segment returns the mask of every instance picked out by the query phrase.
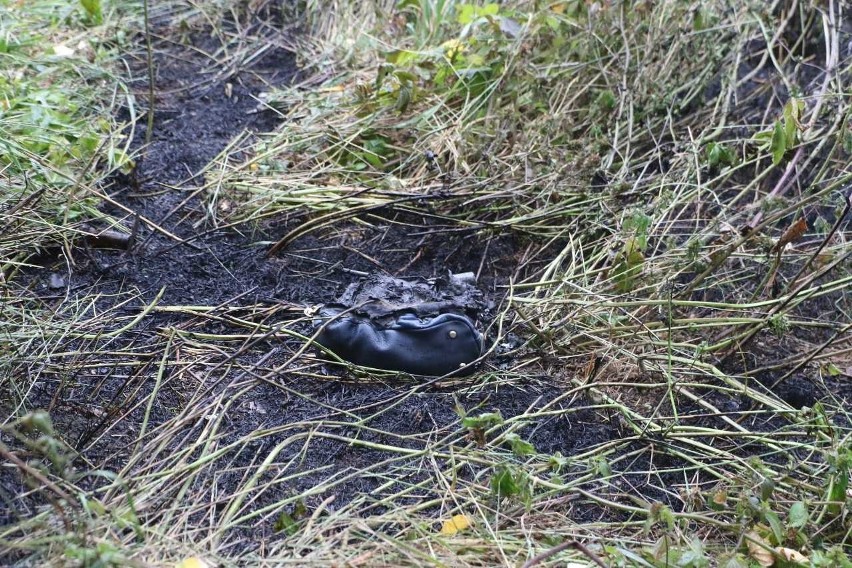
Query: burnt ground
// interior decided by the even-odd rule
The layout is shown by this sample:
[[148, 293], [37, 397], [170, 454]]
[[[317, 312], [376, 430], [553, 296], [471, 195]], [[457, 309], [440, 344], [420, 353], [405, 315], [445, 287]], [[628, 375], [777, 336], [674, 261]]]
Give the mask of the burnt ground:
[[[246, 142], [274, 129], [282, 119], [275, 111], [258, 106], [257, 96], [275, 86], [287, 85], [298, 78], [294, 55], [281, 48], [272, 48], [246, 68], [223, 72], [214, 59], [221, 40], [202, 29], [189, 35], [190, 45], [168, 40], [172, 31], [163, 23], [156, 44], [156, 110], [152, 143], [143, 152], [144, 120], [137, 122], [134, 145], [142, 157], [133, 176], [117, 176], [106, 190], [111, 198], [175, 236], [169, 237], [140, 222], [136, 245], [129, 252], [77, 247], [71, 256], [42, 257], [44, 269], [32, 274], [31, 289], [60, 315], [82, 298], [96, 294], [99, 309], [114, 314], [117, 322], [137, 314], [163, 291], [158, 306], [175, 308], [150, 313], [129, 333], [114, 339], [62, 345], [67, 354], [50, 361], [30, 396], [31, 407], [47, 408], [73, 455], [77, 471], [105, 467], [119, 471], [131, 458], [137, 470], [147, 471], [181, 449], [179, 444], [152, 448], [150, 456], [132, 458], [148, 401], [152, 400], [146, 432], [174, 423], [173, 440], [192, 439], [208, 424], [201, 414], [217, 396], [231, 404], [219, 425], [220, 444], [248, 440], [228, 457], [233, 474], [196, 479], [197, 492], [209, 501], [208, 484], [226, 493], [244, 480], [245, 472], [291, 434], [326, 420], [338, 421], [337, 436], [359, 436], [366, 441], [418, 448], [435, 430], [445, 430], [458, 421], [457, 404], [470, 412], [499, 411], [505, 419], [538, 409], [565, 392], [573, 370], [554, 362], [527, 373], [522, 381], [493, 384], [476, 380], [424, 386], [416, 381], [352, 376], [310, 359], [300, 368], [279, 368], [303, 346], [301, 340], [285, 334], [240, 340], [221, 339], [230, 334], [245, 334], [251, 323], [288, 326], [306, 332], [296, 307], [332, 301], [363, 271], [422, 278], [469, 271], [481, 274], [480, 285], [493, 302], [500, 302], [501, 286], [516, 269], [522, 248], [511, 235], [483, 238], [475, 233], [415, 234], [374, 211], [371, 230], [361, 228], [354, 239], [342, 232], [304, 237], [270, 259], [267, 245], [288, 232], [300, 219], [218, 229], [207, 222], [200, 172], [243, 131], [251, 133]], [[619, 422], [606, 413], [584, 408], [594, 402], [574, 397], [559, 404], [578, 406], [575, 412], [556, 418], [533, 421], [520, 433], [541, 452], [568, 455], [629, 435]], [[386, 452], [356, 448], [339, 439], [317, 438], [300, 461], [300, 475], [285, 488], [268, 489], [256, 500], [257, 507], [322, 485], [334, 476], [370, 466], [388, 457]], [[387, 480], [380, 475], [363, 475], [335, 485], [316, 501], [333, 492], [338, 508], [358, 496], [368, 495]], [[676, 505], [663, 480], [639, 473], [623, 477], [636, 493]], [[10, 505], [8, 520], [25, 517], [36, 503], [27, 495], [14, 496], [20, 480], [10, 480], [6, 472], [4, 498]], [[782, 385], [782, 396], [797, 407], [814, 401], [806, 379], [796, 375]], [[277, 14], [265, 12], [246, 28], [275, 42], [269, 31], [286, 27]], [[129, 60], [134, 94], [144, 102], [147, 88], [143, 58]], [[638, 458], [629, 464], [632, 471], [643, 472], [672, 465], [663, 455], [653, 464]], [[587, 504], [572, 513], [577, 521], [599, 519], [610, 514]], [[117, 208], [104, 208], [130, 228], [136, 221]], [[352, 424], [369, 416], [374, 433], [365, 435]], [[736, 401], [718, 400], [716, 406], [732, 413], [743, 409]], [[282, 462], [300, 454], [302, 446], [286, 447], [278, 457]], [[165, 367], [159, 364], [166, 348], [175, 350]], [[246, 534], [252, 540], [272, 535], [272, 522], [263, 534]], [[497, 357], [485, 364], [499, 368], [507, 361]], [[683, 414], [705, 412], [685, 405]], [[191, 310], [194, 305], [213, 309], [206, 313]], [[201, 511], [197, 523], [210, 522]], [[222, 507], [213, 500], [210, 505], [219, 513]]]

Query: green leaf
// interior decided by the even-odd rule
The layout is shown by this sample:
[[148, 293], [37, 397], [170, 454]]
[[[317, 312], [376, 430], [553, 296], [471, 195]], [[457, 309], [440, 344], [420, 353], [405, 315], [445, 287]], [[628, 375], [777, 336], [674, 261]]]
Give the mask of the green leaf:
[[786, 147], [790, 148], [795, 145], [797, 132], [798, 123], [799, 107], [795, 98], [790, 98], [784, 106], [783, 113]]
[[729, 147], [722, 143], [716, 143], [712, 142], [708, 144], [706, 151], [707, 155], [707, 162], [711, 167], [722, 166], [731, 166], [734, 162], [734, 156]]
[[828, 508], [829, 513], [833, 516], [839, 515], [843, 508], [844, 503], [846, 499], [846, 493], [849, 483], [849, 465], [842, 456], [837, 456], [834, 468], [834, 473], [829, 483], [828, 494], [828, 500], [833, 502]]
[[457, 7], [457, 22], [460, 24], [465, 25], [469, 24], [482, 17], [495, 16], [499, 14], [499, 5], [495, 3], [489, 3], [480, 7], [472, 4], [462, 4]]
[[693, 10], [693, 31], [701, 31], [707, 29], [710, 25], [710, 18], [708, 12], [704, 7]]
[[285, 532], [287, 535], [292, 536], [298, 532], [299, 528], [298, 524], [291, 515], [285, 512], [281, 512], [272, 529], [276, 532]]
[[85, 510], [91, 514], [99, 516], [106, 514], [106, 510], [102, 503], [96, 499], [89, 499], [84, 496], [81, 496], [82, 505]]
[[787, 523], [789, 527], [798, 529], [803, 527], [808, 523], [809, 516], [806, 504], [801, 501], [796, 501], [791, 507], [788, 514]]
[[592, 465], [596, 472], [599, 477], [608, 477], [612, 476], [612, 471], [610, 465], [605, 457], [600, 456], [589, 461], [591, 466]]
[[776, 121], [774, 127], [770, 144], [770, 149], [772, 156], [773, 165], [778, 165], [782, 160], [787, 149], [786, 142], [786, 135], [784, 127], [780, 121]]
[[677, 545], [672, 543], [672, 539], [670, 535], [664, 533], [654, 544], [648, 551], [651, 555], [651, 557], [659, 563], [666, 565], [674, 564], [674, 563], [679, 555], [679, 551]]
[[637, 277], [641, 274], [642, 267], [644, 263], [644, 256], [641, 250], [641, 240], [637, 237], [630, 237], [625, 240], [624, 248], [616, 257], [613, 269], [613, 277], [617, 290], [622, 293], [630, 292], [633, 288]]
[[418, 54], [416, 52], [405, 50], [395, 50], [384, 54], [385, 60], [389, 63], [400, 66], [403, 66], [414, 61], [418, 58]]
[[494, 475], [491, 480], [491, 487], [492, 493], [501, 498], [509, 497], [520, 493], [521, 489], [514, 477], [509, 469], [501, 466]]
[[774, 481], [770, 478], [764, 477], [761, 481], [759, 486], [761, 495], [761, 499], [765, 501], [769, 499], [774, 491], [775, 487]]
[[54, 435], [54, 430], [51, 418], [48, 412], [41, 410], [36, 410], [22, 418], [22, 425], [33, 428], [37, 431], [50, 436]]
[[549, 457], [548, 464], [551, 470], [555, 472], [559, 472], [564, 467], [568, 464], [568, 458], [564, 457], [561, 452], [557, 452]]
[[286, 511], [282, 511], [273, 526], [274, 532], [284, 532], [290, 536], [296, 534], [299, 530], [299, 525], [298, 520], [306, 517], [308, 513], [307, 508], [301, 499], [294, 504], [291, 514]]
[[397, 70], [394, 74], [401, 83], [406, 84], [410, 84], [415, 83], [418, 79], [417, 75], [413, 73], [407, 71]]
[[661, 522], [665, 523], [665, 524], [669, 530], [673, 530], [675, 523], [675, 519], [673, 511], [669, 507], [664, 505], [660, 509], [659, 514], [659, 518]]
[[638, 209], [631, 214], [624, 222], [623, 228], [626, 233], [634, 235], [625, 243], [625, 250], [628, 254], [632, 254], [635, 249], [642, 253], [647, 249], [649, 228], [653, 219]]
[[694, 537], [690, 542], [689, 549], [683, 553], [676, 566], [679, 566], [685, 568], [705, 568], [710, 566], [710, 562], [704, 552], [703, 542], [698, 537]]
[[485, 5], [479, 10], [480, 16], [496, 16], [499, 12], [499, 5], [496, 3], [490, 3]]
[[752, 140], [758, 144], [762, 148], [768, 148], [771, 143], [772, 137], [772, 130], [767, 130], [765, 131], [761, 131], [756, 133], [752, 136]]
[[518, 456], [523, 456], [532, 455], [536, 453], [535, 447], [530, 443], [523, 439], [517, 434], [513, 433], [505, 434], [505, 439], [509, 443], [513, 453]]
[[780, 545], [783, 541], [783, 527], [777, 514], [770, 509], [767, 508], [763, 511], [765, 520], [768, 522], [772, 531], [772, 535], [774, 539], [774, 545]]
[[110, 147], [107, 153], [110, 167], [118, 170], [125, 174], [130, 174], [135, 167], [135, 162], [122, 149], [115, 147]]
[[470, 429], [475, 428], [479, 428], [481, 429], [503, 424], [503, 420], [502, 415], [498, 412], [494, 413], [485, 413], [474, 417], [470, 416], [464, 417], [461, 422], [463, 427]]
[[841, 375], [842, 371], [832, 362], [828, 362], [821, 366], [822, 371], [828, 376], [835, 377]]
[[826, 568], [852, 568], [852, 562], [843, 550], [841, 545], [836, 545], [825, 551], [814, 550], [811, 557], [813, 567]]
[[730, 554], [720, 556], [717, 560], [719, 568], [748, 568], [749, 566], [748, 560], [740, 553], [728, 553]]
[[398, 90], [397, 95], [397, 99], [394, 107], [399, 113], [404, 113], [408, 107], [411, 101], [412, 95], [412, 88], [409, 86], [401, 86]]
[[465, 25], [471, 22], [475, 19], [476, 10], [476, 6], [469, 4], [464, 4], [457, 6], [457, 22], [460, 24]]

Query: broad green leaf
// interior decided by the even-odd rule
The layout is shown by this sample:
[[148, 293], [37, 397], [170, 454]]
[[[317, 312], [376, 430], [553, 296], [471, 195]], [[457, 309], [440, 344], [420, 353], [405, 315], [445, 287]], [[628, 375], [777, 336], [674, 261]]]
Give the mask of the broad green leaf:
[[710, 566], [710, 561], [705, 554], [702, 540], [698, 537], [694, 537], [690, 542], [689, 549], [684, 552], [676, 565], [684, 568], [705, 568]]
[[599, 477], [608, 477], [612, 476], [612, 472], [609, 462], [603, 457], [601, 456], [590, 460]]
[[776, 121], [774, 127], [770, 144], [770, 149], [772, 156], [773, 165], [778, 165], [782, 160], [787, 149], [786, 142], [786, 134], [783, 126], [780, 121]]
[[458, 6], [457, 22], [460, 24], [465, 25], [469, 24], [481, 17], [494, 16], [498, 15], [499, 11], [499, 5], [495, 3], [489, 3], [480, 7], [472, 4], [463, 4]]
[[405, 50], [395, 50], [385, 54], [385, 58], [388, 62], [399, 66], [403, 66], [416, 60], [418, 56], [416, 52]]
[[672, 537], [667, 534], [663, 534], [648, 551], [657, 562], [661, 562], [667, 565], [674, 563], [679, 553], [677, 545], [672, 542]]
[[403, 113], [407, 110], [412, 98], [412, 87], [406, 85], [402, 85], [398, 90], [397, 95], [397, 99], [395, 103], [394, 107], [398, 112]]
[[522, 439], [518, 434], [510, 433], [505, 436], [506, 441], [509, 443], [513, 453], [519, 456], [523, 456], [532, 455], [536, 453], [535, 447], [530, 443]]
[[504, 467], [500, 467], [491, 479], [491, 485], [492, 493], [501, 498], [509, 497], [520, 493], [520, 487], [509, 470]]
[[837, 367], [834, 363], [828, 362], [820, 366], [822, 371], [824, 375], [835, 377], [841, 375], [842, 373], [841, 369]]
[[849, 482], [849, 472], [847, 468], [838, 468], [831, 480], [829, 484], [828, 495], [828, 500], [833, 502], [828, 509], [833, 516], [839, 515], [843, 508], [843, 504], [846, 499], [846, 493]]
[[478, 14], [481, 16], [496, 16], [499, 12], [499, 5], [496, 3], [488, 3], [481, 7]]
[[759, 144], [761, 148], [767, 147], [771, 144], [772, 134], [772, 130], [767, 130], [765, 131], [761, 131], [756, 133], [752, 136], [752, 140]]
[[707, 162], [711, 167], [720, 166], [728, 166], [734, 164], [734, 156], [731, 150], [724, 144], [711, 142], [707, 147]]
[[807, 507], [803, 501], [796, 501], [791, 507], [788, 514], [787, 525], [792, 528], [802, 528], [807, 524], [809, 517]]
[[769, 524], [772, 531], [772, 535], [774, 539], [774, 544], [780, 544], [783, 540], [783, 527], [777, 514], [773, 511], [767, 508], [764, 512], [764, 517]]
[[298, 523], [293, 519], [291, 515], [285, 512], [281, 512], [272, 529], [276, 532], [285, 532], [287, 535], [292, 536], [298, 532], [299, 528]]
[[709, 26], [709, 15], [704, 7], [693, 10], [693, 31], [701, 31], [707, 29]]
[[476, 13], [477, 7], [473, 5], [469, 4], [463, 4], [458, 6], [457, 7], [457, 22], [460, 24], [465, 25], [473, 21], [476, 17]]

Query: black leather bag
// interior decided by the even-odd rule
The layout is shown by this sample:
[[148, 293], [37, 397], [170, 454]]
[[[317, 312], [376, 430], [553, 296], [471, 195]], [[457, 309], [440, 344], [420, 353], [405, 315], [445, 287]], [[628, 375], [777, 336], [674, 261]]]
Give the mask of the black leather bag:
[[364, 315], [325, 308], [320, 312], [323, 327], [316, 341], [343, 359], [362, 366], [426, 376], [467, 375], [474, 371], [472, 363], [481, 356], [483, 348], [482, 337], [468, 317], [453, 313], [446, 313], [422, 319], [413, 313], [403, 313], [390, 318], [375, 319]]

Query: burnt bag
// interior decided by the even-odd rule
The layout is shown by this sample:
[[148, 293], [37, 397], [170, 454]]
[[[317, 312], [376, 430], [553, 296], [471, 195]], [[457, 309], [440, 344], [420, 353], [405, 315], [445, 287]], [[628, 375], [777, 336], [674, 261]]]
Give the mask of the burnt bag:
[[481, 295], [468, 281], [452, 275], [448, 280], [412, 282], [378, 275], [352, 285], [335, 303], [324, 306], [319, 310], [317, 324], [321, 328], [315, 341], [342, 359], [366, 367], [426, 376], [467, 375], [474, 371], [472, 363], [483, 354], [483, 340], [473, 321], [465, 312], [478, 311], [484, 304]]

